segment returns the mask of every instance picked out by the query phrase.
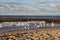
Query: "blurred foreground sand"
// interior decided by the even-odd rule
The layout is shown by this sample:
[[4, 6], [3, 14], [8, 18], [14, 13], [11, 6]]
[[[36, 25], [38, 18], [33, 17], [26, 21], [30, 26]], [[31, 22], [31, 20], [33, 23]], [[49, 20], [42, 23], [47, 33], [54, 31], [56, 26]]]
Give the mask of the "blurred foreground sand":
[[42, 28], [32, 29], [26, 30], [28, 29], [24, 30], [16, 30], [4, 33], [0, 33], [0, 40], [60, 40], [60, 28], [54, 27], [56, 28]]

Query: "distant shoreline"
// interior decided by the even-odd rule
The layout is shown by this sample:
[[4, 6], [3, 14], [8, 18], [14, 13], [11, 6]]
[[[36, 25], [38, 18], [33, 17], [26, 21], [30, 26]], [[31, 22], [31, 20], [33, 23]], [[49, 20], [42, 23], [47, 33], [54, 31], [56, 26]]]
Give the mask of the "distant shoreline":
[[50, 15], [0, 15], [0, 18], [60, 18], [59, 14], [58, 17], [56, 14], [55, 16], [51, 15]]

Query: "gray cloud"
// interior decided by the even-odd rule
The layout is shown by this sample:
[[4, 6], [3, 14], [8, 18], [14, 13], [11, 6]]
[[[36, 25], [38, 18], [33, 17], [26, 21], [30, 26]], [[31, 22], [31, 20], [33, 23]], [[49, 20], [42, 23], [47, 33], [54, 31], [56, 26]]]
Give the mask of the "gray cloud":
[[[35, 4], [29, 4], [17, 3], [0, 3], [0, 15], [2, 13], [3, 14], [12, 15], [10, 14], [15, 15], [13, 14], [17, 15], [54, 15], [52, 14], [57, 15], [55, 14], [60, 12], [60, 5], [54, 4], [56, 3], [52, 4], [54, 3], [48, 3], [50, 4], [46, 3], [48, 4], [42, 2], [46, 2], [44, 1], [46, 0], [37, 0], [37, 3]], [[40, 3], [44, 3], [42, 4]], [[37, 13], [38, 14], [36, 14], [36, 13]], [[48, 14], [48, 13], [49, 13], [50, 14]]]

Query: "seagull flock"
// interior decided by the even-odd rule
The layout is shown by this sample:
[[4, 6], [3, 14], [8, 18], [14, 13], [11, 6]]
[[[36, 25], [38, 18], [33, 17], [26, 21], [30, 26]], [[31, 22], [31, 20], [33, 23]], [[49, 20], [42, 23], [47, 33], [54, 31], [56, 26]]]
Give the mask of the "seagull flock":
[[24, 26], [25, 30], [28, 26], [28, 30], [31, 26], [33, 28], [34, 27], [38, 28], [43, 27], [51, 27], [49, 26], [54, 27], [54, 23], [52, 22], [53, 23], [48, 23], [44, 21], [29, 21], [27, 22], [1, 22], [0, 24], [0, 28], [5, 27], [12, 27], [17, 26], [15, 27], [20, 27]]

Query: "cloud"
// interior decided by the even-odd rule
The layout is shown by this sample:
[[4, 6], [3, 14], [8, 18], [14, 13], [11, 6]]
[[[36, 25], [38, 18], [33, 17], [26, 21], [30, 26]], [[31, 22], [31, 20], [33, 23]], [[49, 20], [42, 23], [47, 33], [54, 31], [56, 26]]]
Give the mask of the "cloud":
[[50, 4], [50, 7], [55, 9], [56, 7], [57, 9], [57, 4]]
[[45, 0], [37, 0], [37, 2], [45, 2]]
[[52, 4], [54, 3], [50, 4], [51, 11], [54, 12], [60, 12], [60, 5], [58, 4]]
[[[42, 14], [40, 14], [40, 13], [43, 13], [45, 15], [48, 12], [48, 13], [52, 13], [54, 11], [55, 12], [55, 9], [56, 11], [60, 10], [60, 6], [56, 4], [52, 3], [50, 4], [50, 3], [46, 3], [46, 4], [42, 2], [45, 2], [45, 0], [36, 0], [37, 3], [36, 4], [24, 4], [22, 3], [20, 4], [20, 3], [2, 3], [2, 4], [0, 4], [0, 10], [3, 9], [4, 10], [4, 13], [9, 13], [9, 14], [13, 14], [14, 15], [14, 14], [22, 14], [22, 15], [25, 14], [26, 16], [28, 14], [30, 15], [31, 14], [32, 15], [32, 14], [35, 14], [38, 15], [39, 13], [41, 16]], [[0, 11], [1, 12], [3, 13], [3, 11]], [[39, 3], [38, 2], [39, 2]], [[42, 3], [43, 3], [43, 4]], [[14, 13], [14, 14], [13, 13]], [[37, 14], [36, 13], [37, 13]]]

